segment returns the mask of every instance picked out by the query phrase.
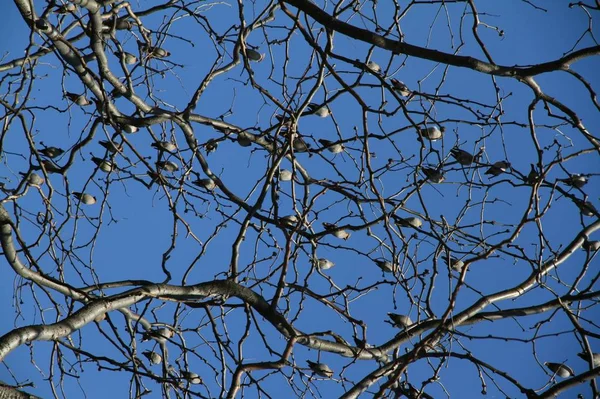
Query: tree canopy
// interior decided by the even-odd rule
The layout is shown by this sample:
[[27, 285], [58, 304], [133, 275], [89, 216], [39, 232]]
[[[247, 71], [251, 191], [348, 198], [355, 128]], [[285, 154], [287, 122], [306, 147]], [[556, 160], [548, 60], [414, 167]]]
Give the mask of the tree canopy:
[[308, 1], [181, 1], [15, 0], [5, 8], [0, 83], [1, 110], [0, 237], [2, 266], [0, 352], [0, 396], [78, 397], [277, 398], [306, 397], [334, 398], [548, 397], [600, 397], [595, 377], [600, 373], [598, 310], [600, 136], [598, 13], [600, 2], [396, 0]]

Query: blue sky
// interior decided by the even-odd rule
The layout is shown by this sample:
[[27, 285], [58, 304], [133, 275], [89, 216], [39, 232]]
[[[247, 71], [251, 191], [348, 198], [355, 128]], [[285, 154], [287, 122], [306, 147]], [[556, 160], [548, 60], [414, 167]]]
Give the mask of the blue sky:
[[[66, 259], [65, 276], [74, 286], [89, 285], [95, 281], [138, 279], [161, 282], [165, 279], [161, 264], [173, 233], [173, 217], [163, 191], [144, 187], [130, 177], [145, 178], [146, 169], [128, 152], [115, 160], [126, 171], [109, 175], [108, 205], [70, 209], [78, 219], [66, 215], [65, 184], [58, 176], [50, 177], [55, 190], [52, 201], [67, 247], [77, 248], [95, 237], [91, 223], [104, 223], [94, 245], [74, 250], [79, 258]], [[409, 190], [421, 155], [434, 167], [457, 142], [471, 151], [485, 144], [485, 163], [508, 159], [516, 170], [526, 175], [536, 156], [529, 129], [510, 122], [526, 123], [532, 91], [513, 79], [495, 78], [505, 99], [502, 125], [495, 128], [457, 121], [474, 118], [458, 106], [436, 102], [435, 107], [421, 97], [412, 99], [407, 106], [417, 124], [424, 121], [417, 111], [428, 111], [448, 129], [443, 141], [432, 144], [437, 152], [421, 153], [414, 130], [401, 111], [389, 117], [368, 115], [369, 133], [377, 134], [402, 129], [389, 140], [370, 140], [372, 170], [383, 168], [391, 158], [396, 168], [375, 181], [376, 188], [386, 196]], [[481, 36], [497, 64], [527, 65], [556, 59], [573, 46], [589, 21], [584, 13], [553, 1], [548, 12], [536, 12], [523, 1], [477, 4], [484, 22], [502, 27], [504, 36], [480, 27]], [[197, 238], [188, 235], [182, 223], [177, 225], [176, 247], [165, 264], [178, 285], [192, 263], [187, 285], [223, 276], [231, 261], [231, 249], [244, 213], [223, 224], [223, 215], [233, 211], [217, 190], [214, 197], [190, 187], [191, 174], [184, 185], [192, 193], [197, 216], [179, 198], [177, 209]], [[484, 236], [500, 232], [520, 220], [532, 190], [512, 176], [495, 179], [503, 182], [489, 188], [459, 186], [466, 175], [455, 165], [447, 171], [445, 184], [422, 187], [422, 202], [414, 195], [405, 206], [438, 220], [442, 214], [452, 225], [469, 197], [475, 202], [485, 199], [496, 202], [468, 210], [461, 224], [477, 223], [481, 217], [499, 224], [483, 226]], [[573, 327], [563, 312], [541, 326], [537, 344], [461, 338], [446, 348], [462, 352], [461, 343], [477, 357], [511, 374], [529, 388], [541, 388], [550, 378], [538, 364], [565, 361], [579, 373], [588, 366], [574, 355], [582, 350], [570, 331]], [[62, 89], [81, 93], [82, 85], [72, 73], [62, 74], [60, 62], [51, 54], [39, 65], [30, 105], [39, 105], [33, 130], [36, 142], [69, 148], [89, 131], [91, 110], [70, 106], [62, 98]], [[205, 33], [189, 18], [178, 21], [169, 32], [195, 41], [194, 45], [170, 36], [163, 45], [172, 52], [171, 61], [182, 66], [153, 79], [155, 95], [175, 110], [183, 110], [217, 56]], [[370, 57], [399, 79], [415, 90], [493, 104], [495, 95], [491, 77], [454, 67], [447, 70], [429, 61], [392, 55], [376, 48]], [[246, 71], [240, 65], [213, 81], [197, 105], [196, 113], [213, 118], [221, 117], [256, 134], [276, 123], [273, 116], [282, 112], [249, 85]], [[378, 248], [378, 241], [361, 230], [345, 242], [330, 236], [323, 238], [315, 254], [335, 261], [335, 267], [323, 273], [339, 287], [358, 285], [364, 287], [383, 279], [371, 259], [390, 255]], [[304, 102], [316, 79], [306, 79], [299, 88], [297, 79], [309, 66], [311, 51], [296, 30], [288, 48], [274, 44], [262, 63], [251, 63], [256, 81], [284, 104], [298, 88]], [[225, 141], [207, 158], [213, 172], [240, 197], [256, 202], [255, 186], [262, 187], [268, 161], [267, 152]], [[419, 314], [402, 290], [387, 283], [366, 295], [351, 295], [350, 314], [368, 324], [368, 342], [377, 345], [392, 339], [398, 330], [384, 322], [387, 312], [408, 313], [415, 320]], [[450, 31], [446, 21], [446, 10], [417, 6], [400, 22], [407, 42], [452, 53], [460, 41], [460, 16], [465, 5], [449, 3]], [[298, 129], [315, 149], [319, 138], [350, 138], [364, 134], [360, 107], [348, 93], [329, 104], [334, 118], [302, 117]], [[521, 281], [531, 273], [531, 265], [502, 254], [471, 265], [466, 282], [486, 295]], [[246, 284], [266, 275], [282, 262], [284, 235], [273, 225], [259, 238], [252, 227], [241, 245], [239, 267], [243, 269], [256, 262]], [[295, 292], [279, 308], [291, 310], [288, 317], [303, 332], [335, 331], [352, 343], [352, 325], [323, 306]], [[543, 221], [547, 249], [539, 256], [545, 261], [583, 227], [574, 203], [555, 194]], [[359, 143], [354, 141], [344, 154], [296, 154], [313, 178], [355, 181], [361, 177], [356, 165], [363, 165]], [[575, 109], [593, 134], [600, 120], [584, 88], [563, 71], [535, 77], [544, 91]], [[107, 371], [98, 373], [94, 363], [87, 364], [78, 379], [64, 379], [65, 396], [97, 398], [129, 390], [129, 376]], [[449, 289], [454, 286], [441, 259], [434, 263], [435, 241], [420, 234], [407, 245], [407, 259], [419, 262], [419, 270], [439, 268], [432, 303], [438, 317], [447, 306]], [[98, 130], [92, 143], [76, 156], [77, 162], [67, 175], [70, 191], [85, 190], [105, 201], [106, 175], [94, 173], [90, 152], [101, 157], [105, 151], [96, 143], [115, 132]], [[479, 397], [481, 390], [476, 369], [465, 361], [452, 358], [440, 371], [442, 385], [430, 384], [427, 393], [443, 398], [445, 388], [455, 397]], [[311, 185], [308, 195], [315, 199], [313, 211], [307, 215], [315, 231], [321, 231], [323, 221], [359, 224], [359, 209], [332, 192], [316, 196], [322, 189]], [[2, 332], [42, 320], [28, 286], [23, 289], [22, 319], [14, 314], [13, 288], [20, 283], [9, 269], [0, 283], [0, 299], [7, 310], [0, 326]], [[187, 344], [212, 361], [211, 333], [204, 310], [180, 309], [177, 318]], [[541, 147], [559, 141], [567, 155], [587, 145], [569, 125], [550, 130], [540, 125], [553, 123], [540, 103], [534, 112]], [[23, 132], [15, 124], [3, 140], [5, 168], [1, 176], [12, 186], [17, 172], [26, 170], [29, 163]], [[537, 332], [530, 328], [548, 314], [521, 320], [503, 320], [460, 329], [464, 334], [530, 338]], [[332, 290], [331, 282], [311, 268], [311, 247], [305, 241], [286, 281], [307, 286], [323, 296]], [[11, 4], [0, 36], [9, 58], [21, 56], [28, 34]], [[20, 347], [9, 356], [6, 363], [18, 378], [36, 381], [35, 395], [51, 397], [49, 385], [31, 369], [29, 347]], [[387, 91], [382, 92], [379, 78], [365, 74], [357, 91], [372, 109], [394, 110], [400, 105]], [[120, 356], [101, 335], [97, 325], [89, 325], [72, 338], [86, 350], [109, 356]], [[323, 352], [319, 357], [338, 372], [350, 364], [343, 377], [356, 382], [376, 367], [372, 360], [351, 364], [351, 360]], [[219, 3], [203, 12], [216, 30], [226, 29], [239, 14], [236, 3]], [[365, 62], [370, 46], [335, 34], [335, 54]], [[353, 384], [337, 380], [316, 382], [305, 396], [338, 397]], [[247, 320], [242, 308], [235, 308], [226, 316], [227, 330], [219, 325], [220, 333], [239, 341]], [[271, 361], [255, 328], [243, 348], [245, 361]], [[539, 253], [538, 230], [530, 223], [514, 242], [531, 258]], [[149, 130], [126, 137], [151, 164], [157, 160]], [[598, 173], [598, 157], [592, 153], [563, 164], [570, 173]], [[562, 281], [573, 281], [587, 255], [579, 250], [558, 270]], [[587, 78], [593, 87], [600, 87], [597, 58], [577, 62], [572, 68]], [[503, 309], [524, 306], [554, 299], [548, 291], [537, 290], [499, 307]], [[263, 386], [273, 397], [294, 395], [282, 375], [266, 379]], [[175, 307], [152, 301], [150, 308], [159, 307], [154, 314], [147, 314], [149, 321], [173, 324]], [[294, 207], [290, 182], [280, 182], [279, 215], [292, 214]], [[329, 59], [346, 83], [353, 84], [361, 71], [344, 61]], [[17, 203], [33, 215], [44, 209], [38, 193], [33, 189]], [[424, 360], [409, 367], [409, 382], [418, 385], [432, 374]], [[470, 34], [470, 20], [462, 28], [466, 43], [459, 53], [485, 59]], [[166, 123], [151, 132], [185, 146], [183, 135], [176, 127]], [[45, 272], [57, 277], [56, 264], [46, 252], [47, 238], [42, 238], [38, 253]], [[297, 345], [292, 358], [299, 367], [318, 358], [318, 352]], [[312, 99], [319, 102], [334, 95], [341, 86], [330, 76]], [[37, 366], [46, 371], [51, 343], [33, 344]], [[189, 352], [190, 369], [204, 376], [212, 376], [211, 366]], [[193, 125], [200, 144], [223, 135], [207, 126]], [[261, 325], [271, 345], [281, 352], [286, 342], [271, 326]], [[255, 30], [246, 41], [261, 52], [268, 52], [263, 30]], [[457, 303], [457, 311], [469, 306], [479, 295], [463, 287]], [[32, 242], [41, 232], [25, 219], [20, 234]], [[119, 38], [125, 49], [137, 54], [136, 38], [120, 31]], [[392, 12], [380, 1], [377, 14], [383, 27], [389, 25]], [[202, 386], [198, 391], [209, 397], [219, 391], [214, 377], [204, 377], [211, 394]], [[585, 189], [591, 201], [598, 205], [597, 177]], [[205, 177], [188, 149], [179, 158]], [[44, 322], [52, 322], [57, 316], [43, 295]], [[361, 209], [369, 220], [382, 214], [378, 204]], [[122, 316], [110, 314], [116, 329], [126, 337]], [[274, 291], [272, 284], [252, 288], [270, 299]], [[284, 38], [287, 31], [270, 26], [268, 38]], [[591, 395], [589, 385], [581, 385], [568, 393]], [[375, 226], [372, 232], [390, 244], [383, 226]], [[550, 182], [566, 175], [556, 167], [546, 178]], [[160, 386], [147, 380], [152, 397], [160, 397]], [[144, 18], [147, 27], [158, 28], [162, 18]], [[125, 114], [134, 111], [125, 99], [116, 102]], [[349, 23], [370, 29], [369, 23], [355, 16]], [[287, 51], [290, 58], [283, 85], [282, 65]], [[489, 397], [504, 396], [488, 381]], [[289, 25], [289, 20], [279, 11], [275, 24]], [[230, 58], [234, 43], [225, 43], [225, 61]], [[590, 321], [598, 318], [593, 307], [583, 313]], [[542, 205], [549, 201], [549, 189], [540, 190]], [[551, 274], [545, 282], [564, 293]], [[0, 370], [0, 380], [12, 381], [6, 368]], [[301, 200], [305, 189], [297, 183], [293, 190]], [[587, 35], [576, 48], [595, 44]], [[254, 18], [252, 5], [245, 5], [246, 18]], [[152, 342], [138, 343], [139, 351], [152, 348]], [[114, 337], [107, 322], [100, 323], [102, 330]], [[295, 374], [293, 381], [301, 387], [304, 376]], [[151, 66], [163, 69], [167, 64], [152, 60]], [[318, 72], [313, 60], [308, 76]], [[180, 352], [173, 346], [171, 362], [178, 356]], [[365, 185], [357, 191], [371, 195]], [[470, 251], [455, 245], [453, 251]], [[402, 345], [400, 355], [412, 346]], [[504, 234], [489, 239], [497, 243]], [[403, 270], [410, 276], [409, 261]], [[476, 235], [479, 226], [468, 231]]]

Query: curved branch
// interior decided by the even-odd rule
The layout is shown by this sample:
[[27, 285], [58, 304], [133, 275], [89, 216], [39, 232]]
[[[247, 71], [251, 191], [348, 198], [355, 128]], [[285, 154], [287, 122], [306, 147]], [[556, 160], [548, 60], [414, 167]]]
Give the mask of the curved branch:
[[473, 57], [456, 55], [409, 44], [401, 41], [389, 39], [365, 29], [356, 27], [341, 21], [322, 10], [317, 5], [306, 0], [282, 0], [297, 8], [311, 17], [324, 26], [354, 39], [362, 41], [397, 54], [403, 54], [441, 63], [470, 69], [487, 74], [505, 77], [511, 77], [521, 79], [527, 77], [562, 69], [566, 69], [573, 63], [581, 59], [594, 55], [600, 54], [600, 46], [594, 46], [575, 51], [559, 59], [527, 67], [521, 66], [508, 67], [494, 64], [477, 59]]

